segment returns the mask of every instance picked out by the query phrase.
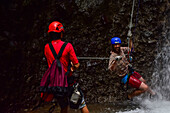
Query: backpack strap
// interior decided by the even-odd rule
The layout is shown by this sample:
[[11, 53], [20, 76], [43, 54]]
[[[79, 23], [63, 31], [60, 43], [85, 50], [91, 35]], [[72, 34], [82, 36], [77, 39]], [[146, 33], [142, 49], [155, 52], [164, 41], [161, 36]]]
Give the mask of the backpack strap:
[[49, 43], [49, 46], [55, 59], [57, 60], [57, 63], [58, 67], [61, 67], [61, 64], [59, 60], [62, 55], [63, 52], [67, 44], [68, 43], [64, 43], [61, 48], [58, 55], [57, 54], [52, 44], [53, 43]]
[[[58, 67], [61, 67], [60, 61], [59, 60], [62, 55], [63, 52], [65, 48], [68, 43], [66, 41], [62, 46], [58, 54], [57, 56], [57, 54], [52, 44], [53, 43], [49, 43], [49, 46], [52, 52], [54, 57], [57, 61], [58, 65], [57, 63]], [[71, 70], [71, 65], [72, 67], [71, 62], [69, 62], [68, 69], [66, 73], [64, 74], [67, 75], [69, 74]]]
[[65, 48], [68, 43], [64, 43], [61, 48], [58, 54], [57, 58], [60, 59], [60, 57], [61, 57], [63, 52]]
[[72, 68], [71, 62], [69, 62], [67, 72], [64, 74], [67, 75], [71, 72], [71, 66]]
[[58, 55], [57, 54], [52, 44], [53, 43], [49, 43], [49, 46], [54, 57], [56, 59]]

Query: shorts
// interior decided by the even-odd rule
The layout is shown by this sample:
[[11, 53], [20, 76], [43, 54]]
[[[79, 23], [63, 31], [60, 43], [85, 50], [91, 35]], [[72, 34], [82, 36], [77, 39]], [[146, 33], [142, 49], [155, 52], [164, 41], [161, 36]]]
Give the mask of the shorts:
[[79, 104], [79, 109], [81, 109], [85, 107], [86, 105], [85, 100], [83, 95], [82, 97], [82, 101], [80, 105]]
[[135, 70], [133, 74], [132, 74], [135, 78], [140, 79], [142, 77], [139, 73], [138, 74]]
[[141, 77], [141, 75], [139, 73], [135, 72], [130, 76], [129, 81], [129, 85], [134, 88], [139, 88], [142, 82], [139, 80]]

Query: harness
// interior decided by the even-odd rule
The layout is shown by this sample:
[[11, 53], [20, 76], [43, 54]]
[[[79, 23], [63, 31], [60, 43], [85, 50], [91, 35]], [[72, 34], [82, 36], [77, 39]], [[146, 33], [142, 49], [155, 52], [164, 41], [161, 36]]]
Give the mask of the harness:
[[[130, 77], [134, 72], [134, 68], [133, 70], [132, 66], [128, 66], [129, 73], [124, 76], [121, 80], [121, 85], [123, 90], [126, 91], [128, 90], [128, 86]], [[123, 87], [126, 85], [126, 88]]]

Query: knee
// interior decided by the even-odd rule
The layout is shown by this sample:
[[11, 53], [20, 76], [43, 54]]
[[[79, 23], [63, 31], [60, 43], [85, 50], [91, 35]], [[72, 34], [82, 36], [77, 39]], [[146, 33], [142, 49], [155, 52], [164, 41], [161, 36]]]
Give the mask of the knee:
[[141, 77], [142, 78], [138, 79], [144, 83], [146, 83], [146, 80]]
[[149, 88], [146, 84], [142, 82], [140, 88], [142, 91], [143, 89], [143, 92], [147, 91]]
[[148, 91], [149, 87], [146, 85], [143, 89], [144, 92]]

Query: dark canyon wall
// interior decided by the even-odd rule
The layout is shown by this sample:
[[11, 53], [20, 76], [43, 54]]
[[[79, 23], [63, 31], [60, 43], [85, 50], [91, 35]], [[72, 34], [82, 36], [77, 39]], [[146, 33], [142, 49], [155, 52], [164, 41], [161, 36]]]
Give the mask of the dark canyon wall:
[[[39, 85], [43, 74], [47, 68], [47, 64], [43, 53], [44, 45], [50, 41], [47, 34], [48, 26], [54, 20], [59, 21], [63, 24], [65, 29], [64, 40], [70, 42], [74, 46], [77, 56], [109, 57], [110, 53], [110, 39], [115, 36], [121, 37], [124, 46], [127, 46], [127, 34], [129, 29], [128, 27], [130, 20], [130, 16], [133, 0], [55, 0], [51, 1], [47, 0], [1, 0], [0, 11], [1, 16], [0, 19], [1, 23], [0, 28], [0, 66], [1, 64], [0, 73], [0, 84], [1, 88], [0, 95], [0, 104], [2, 112], [14, 112], [23, 107], [30, 108], [36, 103], [40, 95], [38, 91]], [[134, 46], [135, 50], [133, 64], [136, 70], [141, 73], [146, 80], [150, 81], [151, 77], [154, 58], [156, 54], [156, 46], [158, 41], [161, 40], [164, 33], [163, 29], [166, 19], [169, 4], [168, 0], [136, 0], [135, 5], [133, 21], [133, 28], [132, 28], [134, 39]], [[79, 82], [84, 93], [87, 103], [101, 102], [112, 102], [116, 100], [125, 100], [125, 92], [121, 90], [118, 78], [107, 70], [108, 60], [79, 60], [81, 65], [79, 70], [74, 73], [74, 75]]]

